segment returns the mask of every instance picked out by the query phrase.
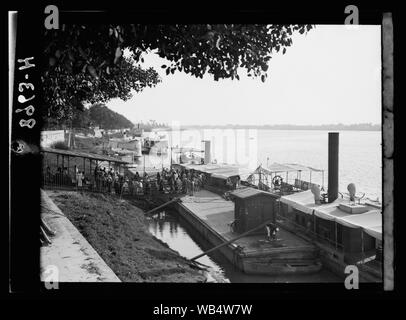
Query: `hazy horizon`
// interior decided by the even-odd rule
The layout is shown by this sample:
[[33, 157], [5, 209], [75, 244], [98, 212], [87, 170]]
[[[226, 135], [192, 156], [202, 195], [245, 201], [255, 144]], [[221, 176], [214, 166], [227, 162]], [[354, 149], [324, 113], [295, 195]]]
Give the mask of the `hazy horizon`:
[[[346, 124], [340, 123], [332, 123], [310, 124], [297, 124], [287, 123], [273, 124], [269, 123], [259, 124], [231, 123], [218, 124], [196, 123], [191, 123], [187, 124], [180, 124], [181, 128], [183, 126], [202, 126], [200, 127], [207, 126], [301, 126], [299, 127], [305, 126], [309, 127], [313, 126], [315, 127], [330, 126], [359, 126], [363, 125], [374, 126], [381, 126], [381, 123], [350, 123]], [[145, 121], [140, 121], [142, 122], [136, 122], [133, 124], [137, 125], [139, 123], [147, 124], [149, 122]], [[164, 123], [162, 124], [170, 126], [172, 124], [168, 123]], [[161, 124], [161, 122], [157, 121], [157, 123]], [[153, 120], [155, 119], [150, 119]]]
[[240, 70], [240, 81], [225, 79], [214, 82], [212, 75], [206, 74], [202, 80], [179, 71], [167, 76], [161, 66], [169, 63], [153, 53], [145, 54], [143, 68], [154, 67], [163, 80], [155, 88], [145, 88], [141, 93], [134, 93], [133, 98], [125, 102], [119, 99], [112, 100], [106, 104], [110, 109], [122, 114], [135, 123], [152, 119], [158, 122], [170, 124], [175, 121], [182, 126], [205, 125], [318, 125], [370, 123], [381, 124], [381, 26], [318, 25], [306, 35], [294, 35], [292, 46], [287, 48], [286, 54], [274, 54], [269, 63], [268, 79], [263, 84], [260, 79], [247, 77], [244, 70]]

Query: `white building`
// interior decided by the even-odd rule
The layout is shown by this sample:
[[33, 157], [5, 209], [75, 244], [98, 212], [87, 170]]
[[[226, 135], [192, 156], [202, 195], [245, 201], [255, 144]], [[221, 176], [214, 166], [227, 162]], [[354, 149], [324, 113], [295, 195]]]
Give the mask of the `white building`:
[[57, 142], [65, 142], [65, 131], [63, 130], [50, 130], [48, 131], [41, 131], [41, 139], [40, 143], [41, 147], [49, 147], [53, 144]]

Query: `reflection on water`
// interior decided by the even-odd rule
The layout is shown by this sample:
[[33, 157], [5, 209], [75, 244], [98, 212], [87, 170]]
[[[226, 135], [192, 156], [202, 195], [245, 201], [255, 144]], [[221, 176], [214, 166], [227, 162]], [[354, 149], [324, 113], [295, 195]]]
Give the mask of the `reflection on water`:
[[[154, 236], [168, 244], [170, 248], [177, 251], [181, 255], [189, 259], [213, 247], [200, 236], [193, 231], [186, 221], [179, 220], [175, 212], [163, 211], [149, 219], [149, 230]], [[211, 267], [211, 273], [216, 275], [217, 278], [221, 278], [236, 283], [270, 283], [274, 282], [291, 283], [305, 282], [309, 283], [326, 282], [342, 282], [339, 278], [330, 272], [324, 269], [317, 273], [308, 275], [290, 275], [276, 276], [248, 275], [241, 272], [225, 259], [220, 253], [216, 251], [200, 258], [197, 261]]]
[[[170, 248], [179, 252], [183, 256], [189, 259], [203, 252], [202, 248], [190, 237], [188, 232], [185, 227], [182, 226], [176, 217], [177, 214], [163, 211], [153, 216], [149, 221], [149, 230], [154, 236], [168, 244]], [[198, 262], [209, 266], [214, 270], [222, 274], [224, 270], [207, 255], [200, 258]]]

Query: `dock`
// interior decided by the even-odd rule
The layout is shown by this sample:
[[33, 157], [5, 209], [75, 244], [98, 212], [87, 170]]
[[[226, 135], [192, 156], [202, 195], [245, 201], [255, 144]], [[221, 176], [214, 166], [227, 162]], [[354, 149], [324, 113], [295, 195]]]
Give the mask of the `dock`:
[[[279, 230], [276, 240], [270, 241], [266, 240], [265, 230], [243, 237], [218, 249], [228, 260], [243, 272], [257, 274], [311, 273], [320, 270], [321, 264], [318, 259], [318, 249], [294, 234], [283, 229]], [[232, 223], [234, 219], [234, 202], [226, 199], [208, 190], [203, 189], [191, 195], [182, 196], [180, 201], [173, 203], [173, 206], [183, 219], [187, 221], [190, 225], [214, 247], [235, 238], [238, 234], [232, 230]]]

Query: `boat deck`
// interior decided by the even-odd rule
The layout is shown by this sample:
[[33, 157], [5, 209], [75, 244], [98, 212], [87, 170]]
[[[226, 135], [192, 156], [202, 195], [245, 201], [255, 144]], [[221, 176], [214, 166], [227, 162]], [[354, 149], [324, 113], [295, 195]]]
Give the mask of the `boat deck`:
[[[194, 193], [193, 196], [186, 196], [182, 197], [182, 205], [192, 212], [195, 216], [203, 221], [213, 230], [220, 235], [227, 241], [240, 235], [232, 231], [230, 225], [234, 219], [234, 202], [226, 200], [220, 196], [207, 190], [203, 189]], [[263, 235], [248, 235], [235, 241], [233, 246], [238, 246], [243, 249], [244, 253], [254, 253], [258, 254], [280, 249], [285, 250], [291, 248], [293, 249], [314, 250], [314, 246], [306, 242], [302, 239], [292, 233], [280, 228], [276, 241], [266, 241], [265, 236], [266, 232], [264, 227]]]

